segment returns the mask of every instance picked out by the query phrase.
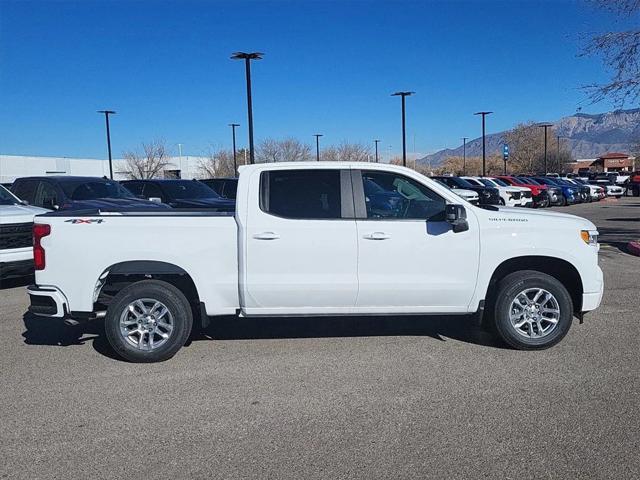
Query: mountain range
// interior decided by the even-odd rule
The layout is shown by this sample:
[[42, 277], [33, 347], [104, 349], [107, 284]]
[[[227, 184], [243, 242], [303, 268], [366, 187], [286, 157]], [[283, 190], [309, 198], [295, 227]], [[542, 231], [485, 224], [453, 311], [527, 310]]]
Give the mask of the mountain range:
[[[619, 152], [628, 153], [640, 140], [640, 108], [596, 114], [578, 113], [564, 117], [552, 123], [555, 131], [562, 138], [563, 148], [570, 149], [572, 158], [577, 159], [595, 158], [602, 154], [609, 152]], [[463, 145], [453, 149], [445, 149], [426, 156], [417, 160], [418, 163], [427, 164], [434, 166], [440, 165], [447, 157], [463, 155]], [[487, 155], [501, 153], [504, 140], [505, 131], [486, 135], [486, 149]], [[467, 157], [476, 157], [482, 155], [482, 137], [467, 141], [466, 148]], [[555, 139], [550, 139], [551, 145], [555, 145]]]

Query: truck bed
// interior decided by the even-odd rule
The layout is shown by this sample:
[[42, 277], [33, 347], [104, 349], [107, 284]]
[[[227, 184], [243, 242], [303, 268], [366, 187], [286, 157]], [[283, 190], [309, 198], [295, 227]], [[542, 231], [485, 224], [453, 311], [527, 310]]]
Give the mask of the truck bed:
[[237, 225], [233, 213], [204, 211], [191, 211], [169, 210], [161, 212], [99, 212], [93, 211], [54, 212], [36, 217], [35, 222], [51, 225], [51, 233], [40, 241], [46, 252], [46, 268], [37, 272], [38, 285], [56, 285], [68, 298], [68, 307], [70, 312], [89, 312], [93, 310], [94, 292], [99, 279], [115, 266], [130, 262], [162, 262], [177, 266], [189, 275], [198, 289], [201, 302], [205, 303], [208, 314], [233, 314], [238, 307], [238, 256]]

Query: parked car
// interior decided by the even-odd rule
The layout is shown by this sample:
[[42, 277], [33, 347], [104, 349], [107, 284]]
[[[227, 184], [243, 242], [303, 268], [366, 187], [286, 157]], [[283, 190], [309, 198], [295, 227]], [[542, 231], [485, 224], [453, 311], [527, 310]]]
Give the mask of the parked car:
[[465, 176], [460, 178], [462, 178], [472, 184], [472, 185], [488, 187], [497, 189], [500, 197], [499, 200], [500, 205], [513, 207], [522, 205], [522, 191], [517, 187], [505, 186], [501, 186], [485, 178]]
[[[103, 317], [106, 338], [117, 354], [135, 363], [168, 360], [185, 344], [193, 328], [207, 324], [213, 316], [238, 314], [257, 317], [277, 315], [319, 315], [474, 314], [492, 325], [500, 337], [512, 347], [528, 350], [547, 348], [559, 342], [569, 330], [574, 315], [580, 318], [600, 305], [604, 289], [603, 274], [598, 265], [598, 233], [592, 221], [556, 212], [531, 212], [524, 209], [486, 209], [460, 202], [460, 197], [418, 172], [395, 165], [350, 162], [253, 164], [241, 169], [236, 213], [169, 211], [161, 217], [129, 212], [116, 216], [58, 211], [38, 218], [34, 227], [36, 282], [27, 289], [32, 314], [65, 319], [71, 324]], [[364, 183], [370, 181], [398, 199], [392, 215], [379, 216], [371, 202], [367, 203]], [[122, 232], [129, 233], [123, 243]]]
[[521, 191], [521, 206], [530, 208], [534, 206], [532, 190], [529, 187], [511, 186], [509, 184], [498, 178], [490, 177], [484, 177], [479, 179], [484, 182], [486, 182], [490, 185], [496, 185], [504, 187], [508, 187], [518, 189]]
[[598, 201], [606, 196], [605, 189], [600, 186], [591, 184], [579, 177], [575, 177], [570, 180], [576, 183], [589, 188], [589, 193], [592, 201]]
[[218, 211], [233, 211], [235, 207], [235, 201], [223, 198], [210, 188], [199, 181], [195, 180], [163, 179], [150, 179], [146, 180], [133, 180], [121, 182], [123, 186], [139, 198], [143, 198], [156, 202], [161, 202], [173, 208], [190, 209], [210, 209]]
[[640, 196], [640, 171], [635, 171], [630, 174], [629, 179], [627, 183], [627, 191], [636, 197]]
[[472, 184], [465, 180], [459, 177], [449, 176], [434, 176], [433, 178], [441, 181], [447, 185], [450, 189], [462, 189], [476, 191], [479, 196], [479, 205], [500, 205], [500, 197], [498, 189]]
[[624, 187], [617, 185], [611, 182], [611, 180], [601, 178], [599, 179], [591, 180], [590, 183], [601, 187], [605, 189], [606, 196], [611, 197], [619, 198], [623, 196], [625, 191]]
[[15, 179], [11, 191], [17, 196], [29, 204], [50, 210], [67, 210], [100, 209], [104, 211], [139, 210], [147, 209], [152, 210], [168, 209], [169, 207], [136, 198], [116, 181], [98, 177], [60, 176], [46, 176], [42, 177], [26, 177]]
[[460, 189], [461, 188], [451, 189], [447, 184], [437, 179], [433, 179], [438, 183], [444, 187], [450, 190], [457, 195], [469, 202], [477, 206], [479, 202], [479, 197], [478, 193], [472, 190]]
[[45, 209], [27, 205], [4, 187], [0, 185], [0, 283], [8, 278], [32, 274], [34, 269], [32, 245], [32, 229], [34, 216], [43, 213], [47, 213]]
[[542, 185], [537, 182], [530, 181], [523, 177], [501, 175], [496, 177], [509, 185], [514, 186], [530, 188], [533, 196], [534, 207], [539, 208], [543, 208], [549, 206], [552, 196], [549, 194], [547, 185]]
[[559, 179], [567, 184], [579, 189], [579, 193], [581, 198], [581, 201], [585, 203], [593, 201], [592, 193], [592, 189], [587, 185], [581, 183], [574, 179], [564, 178]]
[[238, 182], [238, 178], [215, 178], [213, 179], [201, 179], [200, 181], [216, 192], [219, 195], [223, 198], [234, 200], [236, 199], [236, 194]]
[[532, 177], [531, 179], [549, 187], [554, 187], [562, 193], [557, 196], [558, 200], [556, 203], [552, 200], [551, 204], [566, 205], [575, 204], [581, 202], [578, 188], [573, 186], [566, 185], [559, 181], [559, 179], [544, 177]]

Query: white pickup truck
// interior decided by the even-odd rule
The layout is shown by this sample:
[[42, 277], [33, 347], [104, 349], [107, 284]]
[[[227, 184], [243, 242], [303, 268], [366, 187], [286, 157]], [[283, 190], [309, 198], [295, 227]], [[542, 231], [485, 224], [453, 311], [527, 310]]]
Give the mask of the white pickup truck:
[[135, 362], [163, 361], [174, 355], [188, 339], [193, 326], [206, 326], [213, 317], [222, 315], [265, 316], [446, 314], [471, 314], [493, 326], [499, 336], [516, 349], [541, 349], [559, 342], [569, 330], [573, 318], [599, 307], [603, 293], [603, 276], [598, 264], [598, 231], [589, 220], [565, 214], [501, 207], [474, 207], [443, 186], [410, 169], [391, 165], [336, 162], [263, 164], [241, 167], [235, 214], [178, 211], [105, 213], [95, 212], [55, 212], [36, 217], [33, 242], [37, 284], [28, 287], [32, 314], [64, 318], [69, 323], [104, 317], [107, 338], [118, 355]]

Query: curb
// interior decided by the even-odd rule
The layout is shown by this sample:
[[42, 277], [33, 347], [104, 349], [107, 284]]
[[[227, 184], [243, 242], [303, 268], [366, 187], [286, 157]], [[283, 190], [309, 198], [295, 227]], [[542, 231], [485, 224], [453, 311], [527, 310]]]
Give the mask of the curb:
[[632, 242], [628, 242], [627, 247], [628, 252], [633, 255], [638, 256], [640, 256], [640, 241], [630, 241]]

